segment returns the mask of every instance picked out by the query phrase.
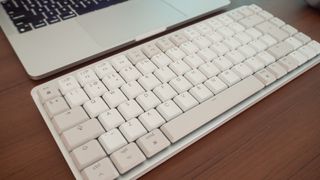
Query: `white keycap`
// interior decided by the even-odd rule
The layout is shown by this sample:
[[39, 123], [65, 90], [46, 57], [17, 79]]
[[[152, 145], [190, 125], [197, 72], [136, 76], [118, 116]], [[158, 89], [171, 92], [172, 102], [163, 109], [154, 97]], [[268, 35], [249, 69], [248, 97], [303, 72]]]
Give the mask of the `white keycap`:
[[187, 28], [182, 31], [185, 37], [186, 37], [190, 40], [192, 40], [197, 37], [200, 36], [200, 33], [191, 27], [190, 27], [188, 28]]
[[248, 45], [252, 47], [254, 50], [255, 48], [256, 53], [257, 51], [258, 53], [263, 51], [269, 47], [263, 42], [261, 41], [263, 40], [258, 39], [256, 40], [251, 41]]
[[313, 48], [313, 51], [314, 49], [317, 54], [320, 54], [320, 43], [314, 40], [312, 40], [312, 41], [308, 43], [308, 46], [312, 48]]
[[247, 33], [243, 32], [241, 32], [237, 33], [234, 37], [234, 38], [244, 45], [250, 42], [252, 39]]
[[71, 157], [75, 163], [79, 171], [80, 170], [81, 170], [95, 162], [105, 157], [106, 155], [106, 154], [100, 145], [96, 140], [92, 140], [87, 143], [73, 150], [70, 154]]
[[277, 42], [278, 41], [271, 36], [272, 35], [266, 34], [262, 36], [261, 35], [260, 40], [268, 46], [266, 47], [269, 47], [275, 45]]
[[170, 145], [170, 143], [169, 141], [163, 134], [159, 129], [155, 129], [137, 140], [137, 143], [142, 150], [148, 158], [149, 158], [161, 151]]
[[80, 86], [76, 79], [72, 76], [68, 76], [68, 77], [61, 79], [58, 81], [59, 88], [60, 90], [63, 95], [72, 90], [78, 88], [80, 88]]
[[235, 38], [229, 37], [227, 38], [222, 42], [228, 47], [229, 50], [234, 50], [241, 46], [241, 43], [236, 40]]
[[232, 18], [231, 18], [226, 15], [220, 15], [216, 17], [217, 19], [225, 25], [228, 25], [234, 22]]
[[102, 80], [103, 82], [109, 90], [111, 90], [121, 87], [125, 82], [118, 73], [111, 73], [113, 74], [109, 74], [105, 76]]
[[262, 10], [262, 11], [258, 13], [258, 14], [264, 18], [265, 19], [269, 19], [273, 17], [274, 16], [270, 13], [264, 10]]
[[66, 102], [63, 98], [59, 96], [59, 97], [54, 98], [44, 103], [44, 107], [50, 118], [52, 118], [52, 117], [61, 113], [67, 110], [69, 110], [69, 107]]
[[218, 77], [223, 81], [229, 86], [231, 86], [235, 84], [241, 80], [239, 76], [237, 76], [234, 72], [230, 70], [227, 70], [225, 71], [221, 73], [220, 73]]
[[222, 36], [226, 38], [231, 37], [236, 33], [234, 32], [229, 28], [225, 26], [223, 27], [222, 27], [216, 30], [216, 31], [222, 35]]
[[148, 131], [150, 131], [154, 129], [159, 127], [166, 122], [163, 118], [155, 109], [152, 109], [144, 113], [139, 116], [139, 119], [144, 126]]
[[312, 48], [307, 45], [305, 45], [298, 49], [298, 51], [304, 55], [309, 59], [311, 59], [317, 55], [317, 52]]
[[203, 36], [200, 36], [194, 39], [193, 40], [192, 42], [200, 49], [208, 48], [211, 44], [211, 43], [208, 39]]
[[233, 51], [231, 51], [226, 54], [225, 57], [229, 60], [235, 65], [240, 63], [244, 61], [246, 59], [239, 51], [235, 50]]
[[228, 15], [236, 21], [240, 20], [240, 19], [244, 18], [244, 15], [243, 15], [237, 11], [235, 10], [230, 10], [232, 11], [227, 12]]
[[250, 36], [251, 36], [252, 39], [256, 39], [263, 35], [260, 31], [255, 28], [248, 28], [250, 29], [246, 29], [245, 32]]
[[264, 69], [264, 63], [263, 63], [258, 59], [254, 57], [252, 57], [250, 58], [245, 61], [244, 60], [244, 64], [245, 64], [250, 68], [251, 68], [252, 71], [255, 72], [262, 69], [263, 67]]
[[122, 55], [119, 55], [119, 56], [112, 58], [111, 61], [112, 66], [117, 70], [115, 71], [120, 71], [121, 69], [125, 67], [133, 65], [129, 62], [129, 61], [126, 56]]
[[136, 68], [143, 74], [148, 74], [154, 72], [155, 69], [157, 68], [150, 60], [146, 59], [141, 61], [140, 61], [136, 64]]
[[119, 105], [118, 108], [119, 111], [126, 120], [128, 120], [132, 118], [136, 117], [143, 113], [143, 112], [142, 108], [138, 105], [136, 101], [132, 100], [130, 100], [126, 102]]
[[172, 79], [169, 83], [179, 94], [185, 91], [188, 91], [192, 86], [192, 84], [182, 76], [178, 76], [177, 78]]
[[147, 58], [141, 51], [142, 50], [138, 49], [135, 48], [130, 50], [129, 51], [127, 54], [128, 59], [132, 62], [131, 63], [135, 65], [136, 64], [140, 61], [141, 61]]
[[270, 72], [278, 79], [285, 75], [286, 73], [287, 75], [287, 71], [280, 65], [276, 62], [273, 63], [266, 68], [269, 72]]
[[252, 73], [253, 75], [253, 72], [248, 66], [243, 63], [239, 63], [241, 64], [238, 64], [233, 67], [232, 68], [231, 70], [237, 74], [241, 79], [243, 79], [251, 75]]
[[195, 26], [195, 27], [200, 33], [200, 34], [204, 35], [209, 33], [213, 31], [212, 30], [207, 24], [200, 22], [202, 23], [197, 23]]
[[190, 82], [194, 85], [196, 85], [201, 83], [205, 81], [206, 80], [207, 80], [206, 76], [201, 73], [198, 69], [194, 69], [190, 71], [185, 74], [184, 77]]
[[189, 91], [192, 96], [196, 98], [197, 101], [201, 103], [213, 96], [213, 94], [206, 86], [202, 84], [198, 84], [198, 85], [190, 89], [190, 91]]
[[292, 45], [295, 50], [302, 46], [304, 44], [298, 40], [297, 39], [293, 37], [289, 37], [289, 38], [284, 41], [288, 43], [291, 45]]
[[161, 68], [161, 67], [169, 65], [172, 61], [166, 54], [162, 53], [161, 53], [159, 54], [158, 54], [152, 57], [151, 61], [156, 65], [157, 65], [157, 67]]
[[282, 29], [288, 33], [289, 33], [290, 36], [292, 36], [298, 32], [297, 29], [287, 24], [281, 27], [281, 29]]
[[195, 53], [199, 51], [200, 50], [196, 45], [189, 41], [187, 42], [186, 42], [180, 45], [180, 49], [186, 53], [186, 54], [190, 55]]
[[244, 45], [240, 47], [239, 46], [238, 51], [241, 53], [247, 58], [254, 56], [257, 52], [251, 47], [248, 45]]
[[180, 33], [175, 33], [168, 38], [177, 46], [179, 46], [183, 43], [189, 40], [182, 34]]
[[110, 108], [112, 108], [116, 107], [127, 100], [127, 99], [123, 93], [118, 89], [113, 89], [115, 90], [107, 91], [103, 96], [103, 98], [107, 103]]
[[111, 109], [111, 110], [104, 112], [101, 114], [100, 114], [98, 118], [103, 127], [108, 131], [119, 126], [125, 122], [125, 121], [118, 111], [115, 109]]
[[216, 54], [211, 50], [209, 48], [205, 48], [205, 49], [200, 50], [197, 54], [200, 58], [206, 62], [209, 62], [218, 57], [217, 54]]
[[256, 25], [261, 23], [265, 20], [260, 16], [255, 14], [253, 15], [252, 15], [240, 20], [239, 22], [244, 26], [248, 28], [256, 26]]
[[123, 79], [127, 82], [134, 81], [138, 79], [140, 76], [141, 78], [141, 73], [133, 66], [129, 66], [124, 68], [119, 72]]
[[144, 92], [144, 90], [136, 81], [132, 81], [130, 82], [129, 82], [125, 84], [121, 87], [121, 91], [125, 94], [128, 99], [131, 99], [136, 98], [136, 97]]
[[161, 104], [156, 108], [159, 113], [167, 120], [165, 121], [168, 121], [176, 117], [182, 113], [182, 111], [172, 100], [168, 100], [170, 101], [167, 101], [162, 104]]
[[262, 10], [263, 9], [258, 6], [254, 4], [251, 5], [247, 7], [249, 8], [249, 9], [256, 13], [258, 13], [262, 11]]
[[101, 180], [112, 179], [116, 179], [119, 175], [118, 171], [116, 169], [112, 163], [109, 158], [105, 158], [93, 164], [82, 171], [81, 173], [85, 180]]
[[257, 54], [256, 58], [260, 60], [260, 61], [264, 63], [265, 67], [266, 66], [276, 61], [276, 59], [271, 55], [265, 51], [262, 52], [258, 53], [260, 54]]
[[211, 78], [204, 83], [214, 94], [217, 94], [224, 90], [228, 87], [224, 82], [217, 77], [213, 77]]
[[68, 150], [70, 151], [79, 146], [87, 142], [92, 139], [99, 137], [103, 132], [104, 134], [104, 130], [98, 121], [99, 120], [94, 119], [90, 119], [90, 120], [84, 122], [62, 133], [61, 138], [61, 139]]
[[175, 48], [172, 48], [166, 51], [166, 53], [171, 59], [175, 61], [183, 59], [186, 55], [184, 52], [177, 47], [173, 47]]
[[209, 62], [208, 62], [204, 64], [199, 67], [199, 70], [208, 78], [210, 78], [220, 73], [220, 71], [213, 63]]
[[98, 139], [101, 144], [108, 154], [110, 154], [119, 149], [127, 144], [127, 142], [125, 138], [122, 135], [118, 129], [111, 129], [111, 130], [101, 135]]
[[206, 21], [210, 27], [214, 30], [216, 30], [221, 27], [225, 25], [221, 24], [223, 23], [219, 21], [215, 18], [211, 18]]
[[295, 69], [296, 67], [297, 69], [298, 63], [298, 62], [290, 56], [285, 56], [287, 57], [284, 57], [277, 61], [277, 62], [287, 70], [287, 72], [289, 72]]
[[232, 29], [235, 33], [237, 33], [241, 32], [245, 30], [245, 27], [244, 27], [240, 24], [236, 22], [234, 22], [228, 25], [228, 27]]
[[232, 62], [231, 62], [223, 56], [219, 57], [211, 62], [222, 71], [223, 71], [232, 67], [233, 66]]
[[155, 107], [161, 103], [161, 101], [152, 93], [154, 92], [148, 91], [140, 95], [136, 98], [136, 100], [145, 111], [147, 111]]
[[92, 118], [96, 117], [103, 112], [109, 110], [108, 106], [106, 104], [102, 99], [101, 97], [97, 97], [93, 99], [84, 103], [83, 107], [84, 107], [86, 111], [89, 115]]
[[144, 89], [148, 91], [149, 90], [151, 90], [155, 88], [156, 87], [162, 83], [152, 74], [145, 74], [147, 75], [140, 77], [142, 78], [139, 78], [138, 82], [141, 84]]
[[84, 86], [84, 89], [87, 94], [88, 94], [91, 99], [96, 98], [94, 97], [102, 96], [107, 90], [107, 89], [103, 84], [101, 81], [96, 81], [89, 83]]
[[131, 143], [122, 148], [117, 151], [110, 156], [111, 159], [121, 174], [123, 174], [146, 160], [145, 156], [143, 154], [140, 150], [135, 143]]
[[101, 79], [108, 74], [114, 73], [116, 71], [113, 68], [110, 64], [111, 63], [105, 62], [101, 62], [103, 63], [96, 64], [94, 69], [97, 74], [99, 77]]
[[196, 99], [193, 98], [190, 94], [191, 93], [185, 92], [181, 94], [180, 94], [173, 99], [176, 104], [184, 111], [186, 111], [192, 108], [198, 104], [199, 104]]
[[276, 40], [281, 41], [289, 37], [289, 34], [275, 25], [270, 22], [266, 21], [256, 26], [258, 30], [259, 30], [264, 33], [269, 34], [275, 38]]
[[165, 83], [176, 77], [176, 75], [167, 67], [163, 67], [158, 69], [154, 72], [154, 74], [162, 83]]
[[254, 74], [255, 77], [260, 80], [263, 84], [267, 86], [268, 85], [275, 81], [276, 79], [276, 78], [272, 73], [265, 69], [263, 69]]
[[156, 43], [157, 47], [158, 47], [164, 52], [169, 49], [174, 47], [174, 45], [171, 41], [164, 37], [165, 38], [162, 38], [158, 39]]
[[142, 48], [143, 53], [146, 54], [147, 57], [151, 58], [156, 55], [160, 53], [161, 53], [161, 51], [158, 47], [151, 43], [147, 43], [149, 44], [144, 45]]
[[191, 69], [184, 61], [180, 60], [179, 60], [177, 61], [176, 61], [170, 64], [169, 66], [172, 71], [176, 74], [178, 75], [182, 75], [187, 72], [191, 70]]
[[99, 80], [97, 76], [96, 75], [93, 70], [89, 69], [84, 69], [86, 70], [83, 70], [77, 73], [77, 77], [78, 81], [81, 85], [82, 86], [83, 86], [88, 83], [95, 81], [98, 81]]
[[284, 41], [282, 42], [281, 42], [273, 46], [266, 51], [269, 53], [277, 59], [279, 59], [283, 57], [288, 54], [294, 50], [293, 46], [292, 46], [288, 43]]
[[188, 64], [191, 68], [196, 68], [200, 66], [200, 65], [204, 63], [204, 62], [200, 57], [195, 54], [191, 54], [193, 55], [189, 55], [184, 58], [184, 62]]
[[304, 44], [306, 44], [311, 41], [311, 38], [305, 34], [301, 32], [300, 32], [296, 34], [295, 33], [294, 38], [296, 38], [297, 39]]
[[298, 51], [295, 51], [291, 53], [287, 56], [289, 56], [293, 58], [297, 61], [299, 66], [303, 64], [308, 61], [308, 58], [304, 55]]
[[81, 106], [77, 106], [79, 107], [75, 107], [65, 112], [53, 117], [52, 122], [53, 125], [58, 133], [60, 134], [64, 131], [81, 123], [89, 119], [88, 115], [86, 113]]
[[45, 85], [47, 86], [40, 87], [37, 91], [38, 94], [42, 103], [46, 102], [47, 101], [56, 97], [61, 96], [61, 95], [57, 88], [51, 85]]
[[78, 88], [68, 92], [68, 93], [65, 94], [65, 98], [71, 108], [77, 106], [84, 104], [85, 102], [89, 100], [88, 96], [86, 94], [82, 89]]
[[227, 46], [220, 42], [214, 42], [210, 47], [210, 49], [214, 51], [217, 55], [221, 56], [228, 52], [229, 50]]
[[269, 21], [278, 27], [281, 27], [285, 25], [285, 22], [276, 17], [274, 17], [269, 20]]
[[245, 6], [238, 8], [237, 11], [245, 16], [250, 16], [254, 14], [254, 12], [249, 8], [247, 7], [249, 6]]
[[177, 93], [169, 84], [165, 83], [155, 88], [153, 91], [157, 96], [158, 97], [159, 97], [162, 102], [164, 102], [168, 100], [173, 98], [173, 97], [177, 95]]
[[217, 42], [219, 42], [223, 40], [224, 38], [222, 35], [214, 31], [212, 32], [211, 32], [208, 34], [206, 34], [206, 38], [209, 39], [212, 43]]
[[128, 141], [129, 142], [135, 141], [138, 138], [142, 136], [148, 132], [146, 130], [139, 121], [138, 119], [134, 118], [133, 118], [120, 126], [119, 128], [122, 133]]

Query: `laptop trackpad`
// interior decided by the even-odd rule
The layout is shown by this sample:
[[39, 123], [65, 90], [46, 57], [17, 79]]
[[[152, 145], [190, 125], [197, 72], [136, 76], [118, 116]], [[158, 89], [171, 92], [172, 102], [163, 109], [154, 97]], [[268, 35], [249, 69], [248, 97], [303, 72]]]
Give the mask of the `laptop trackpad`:
[[135, 39], [135, 37], [159, 28], [166, 27], [176, 23], [176, 22], [184, 20], [186, 17], [182, 14], [165, 3], [159, 0], [132, 0], [123, 3], [117, 4], [111, 7], [106, 8], [83, 16], [80, 16], [77, 20], [79, 23], [89, 34], [96, 42], [104, 48], [111, 48], [118, 45], [128, 42]]

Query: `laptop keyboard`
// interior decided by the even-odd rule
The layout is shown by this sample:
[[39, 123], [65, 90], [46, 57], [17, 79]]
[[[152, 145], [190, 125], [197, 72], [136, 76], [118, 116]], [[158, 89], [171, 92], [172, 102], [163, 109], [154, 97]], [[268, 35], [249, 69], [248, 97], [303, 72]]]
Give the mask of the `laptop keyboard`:
[[127, 0], [8, 0], [1, 3], [2, 5], [19, 32], [22, 33], [26, 32], [52, 24], [75, 17], [81, 15], [97, 10], [116, 4]]

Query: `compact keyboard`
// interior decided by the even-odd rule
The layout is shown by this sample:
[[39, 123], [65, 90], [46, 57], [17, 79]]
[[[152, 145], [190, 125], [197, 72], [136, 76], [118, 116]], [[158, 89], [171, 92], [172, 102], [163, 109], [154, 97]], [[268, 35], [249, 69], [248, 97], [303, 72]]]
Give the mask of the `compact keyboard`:
[[233, 117], [320, 62], [320, 44], [309, 37], [283, 21], [255, 5], [241, 7], [192, 25], [148, 42], [38, 86], [32, 90], [32, 95], [35, 102], [74, 175], [78, 179], [135, 179], [155, 167], [197, 140], [226, 122]]
[[22, 33], [30, 31], [30, 30], [39, 28], [78, 16], [86, 13], [104, 8], [127, 0], [6, 0], [1, 3], [6, 12], [7, 13], [19, 32]]

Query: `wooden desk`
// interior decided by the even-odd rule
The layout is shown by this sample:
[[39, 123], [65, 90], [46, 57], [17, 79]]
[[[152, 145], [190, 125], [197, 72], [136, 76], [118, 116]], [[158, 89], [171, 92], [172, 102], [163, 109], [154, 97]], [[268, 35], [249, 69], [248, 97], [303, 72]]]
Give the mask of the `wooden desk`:
[[[320, 179], [320, 66], [318, 65], [287, 85], [260, 102], [217, 130], [213, 132], [180, 153], [145, 175], [142, 179], [193, 179], [276, 179]], [[33, 81], [29, 79], [5, 37], [1, 31], [0, 36], [0, 115], [0, 179], [73, 179], [73, 176], [30, 96], [30, 90], [36, 85], [52, 79], [53, 77], [40, 81]], [[306, 6], [303, 0], [280, 0], [266, 1], [258, 0], [257, 4], [319, 41], [320, 41], [320, 13]], [[248, 0], [238, 1], [234, 0], [230, 9], [243, 4], [248, 4], [253, 1]]]

